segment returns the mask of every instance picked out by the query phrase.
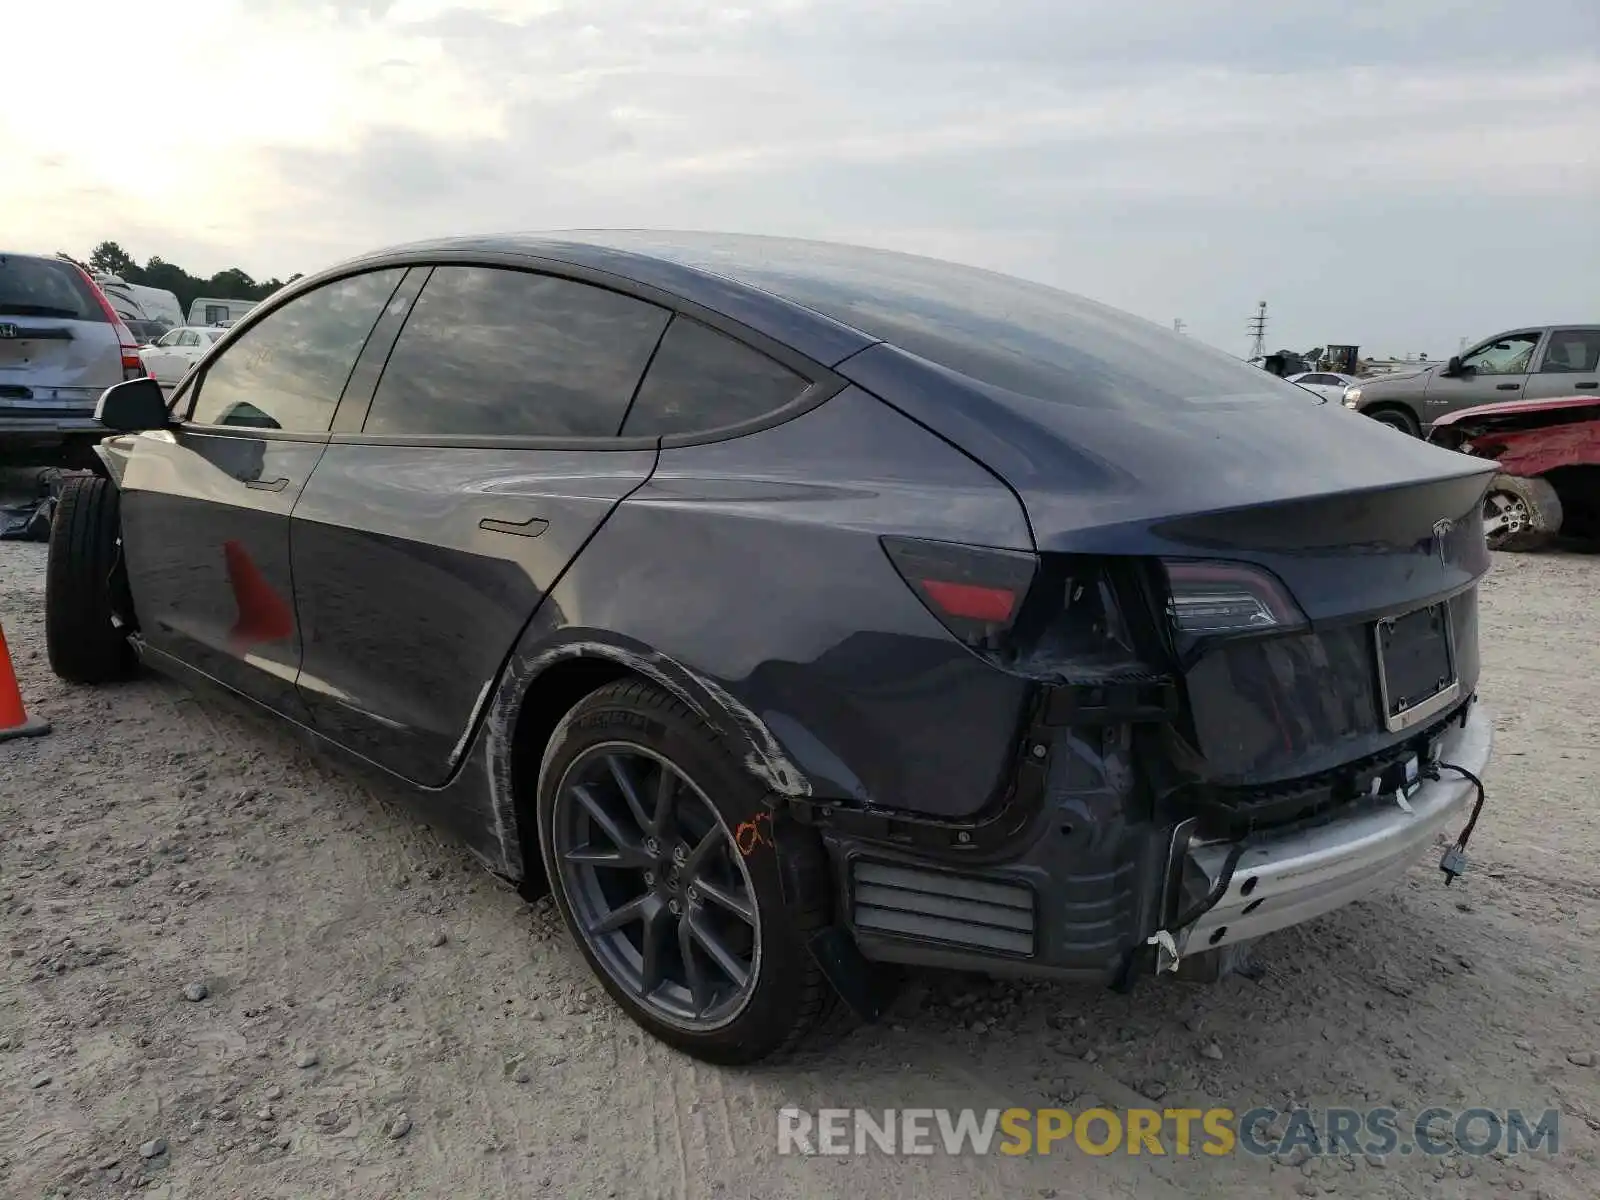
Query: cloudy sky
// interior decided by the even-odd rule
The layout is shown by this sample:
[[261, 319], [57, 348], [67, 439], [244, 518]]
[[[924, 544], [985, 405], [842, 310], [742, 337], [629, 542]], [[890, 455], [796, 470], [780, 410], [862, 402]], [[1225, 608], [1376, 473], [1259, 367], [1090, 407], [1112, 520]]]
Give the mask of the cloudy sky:
[[0, 242], [6, 249], [84, 252], [104, 237], [203, 274], [236, 264], [259, 278], [313, 270], [359, 249], [436, 234], [590, 226], [720, 229], [825, 238], [928, 253], [1027, 276], [1115, 304], [1241, 354], [1255, 301], [1269, 301], [1273, 344], [1360, 343], [1368, 353], [1453, 352], [1459, 341], [1531, 321], [1600, 320], [1600, 4], [1593, 0], [1293, 0], [497, 0], [161, 0], [50, 0], [5, 13], [6, 100], [0, 104]]

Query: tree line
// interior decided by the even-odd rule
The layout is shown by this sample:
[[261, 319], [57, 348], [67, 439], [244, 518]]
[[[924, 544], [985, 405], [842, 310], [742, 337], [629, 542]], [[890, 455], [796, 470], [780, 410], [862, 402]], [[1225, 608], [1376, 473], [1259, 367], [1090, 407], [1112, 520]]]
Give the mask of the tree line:
[[228, 268], [209, 277], [193, 276], [178, 265], [153, 256], [142, 266], [116, 241], [103, 241], [94, 247], [85, 262], [63, 252], [58, 256], [77, 263], [91, 272], [106, 272], [119, 276], [128, 282], [170, 291], [176, 296], [183, 311], [187, 312], [195, 299], [202, 296], [223, 299], [262, 300], [286, 284], [302, 277], [299, 272], [284, 281], [274, 278], [258, 282], [240, 268]]

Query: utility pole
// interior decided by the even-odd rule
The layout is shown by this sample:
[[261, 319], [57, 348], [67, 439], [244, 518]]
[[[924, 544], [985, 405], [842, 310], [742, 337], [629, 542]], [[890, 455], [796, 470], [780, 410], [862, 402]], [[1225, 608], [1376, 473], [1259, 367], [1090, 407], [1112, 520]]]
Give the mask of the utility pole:
[[1174, 332], [1180, 334], [1184, 333], [1185, 323], [1181, 317], [1173, 320], [1172, 325]]
[[1262, 357], [1266, 354], [1266, 345], [1265, 338], [1267, 326], [1267, 302], [1263, 300], [1258, 303], [1258, 308], [1254, 317], [1249, 321], [1248, 330], [1252, 337], [1252, 347], [1248, 359], [1254, 359]]

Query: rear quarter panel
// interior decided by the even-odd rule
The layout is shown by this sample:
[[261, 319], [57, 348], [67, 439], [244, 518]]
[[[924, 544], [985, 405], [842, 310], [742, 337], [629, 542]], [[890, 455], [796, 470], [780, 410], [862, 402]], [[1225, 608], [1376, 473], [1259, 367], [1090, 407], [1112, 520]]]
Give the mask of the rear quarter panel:
[[779, 426], [727, 441], [664, 450], [650, 482], [622, 503], [547, 599], [518, 650], [512, 675], [536, 687], [538, 662], [555, 647], [585, 654], [584, 641], [665, 680], [680, 680], [751, 768], [775, 791], [850, 799], [953, 818], [982, 808], [1000, 784], [1014, 746], [1028, 685], [984, 664], [953, 639], [915, 597], [890, 564], [878, 537], [890, 533], [1026, 550], [1033, 546], [1020, 504], [988, 471], [861, 390], [850, 387], [819, 407]]

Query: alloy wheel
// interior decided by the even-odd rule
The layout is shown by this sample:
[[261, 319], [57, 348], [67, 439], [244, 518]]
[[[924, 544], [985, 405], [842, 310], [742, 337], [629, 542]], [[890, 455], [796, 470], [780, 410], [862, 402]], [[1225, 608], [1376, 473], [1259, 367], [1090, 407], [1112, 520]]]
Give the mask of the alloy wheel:
[[552, 825], [554, 855], [578, 934], [615, 984], [664, 1023], [699, 1033], [724, 1026], [742, 1012], [757, 982], [760, 966], [759, 912], [751, 879], [726, 824], [696, 784], [668, 760], [640, 745], [607, 743], [589, 748], [569, 766], [558, 788]]
[[1483, 515], [1485, 534], [1491, 545], [1527, 529], [1530, 523], [1530, 514], [1527, 503], [1522, 497], [1503, 491], [1492, 491], [1484, 498]]

